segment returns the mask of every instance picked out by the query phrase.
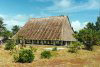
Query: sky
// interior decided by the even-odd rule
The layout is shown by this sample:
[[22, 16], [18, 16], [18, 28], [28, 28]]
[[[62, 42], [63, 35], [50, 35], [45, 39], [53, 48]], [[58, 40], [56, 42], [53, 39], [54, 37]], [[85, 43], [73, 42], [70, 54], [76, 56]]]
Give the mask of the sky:
[[4, 23], [8, 25], [5, 26], [10, 30], [14, 25], [19, 25], [20, 27], [24, 26], [25, 23], [31, 18], [39, 18], [51, 16], [55, 16], [64, 15], [69, 17], [71, 25], [74, 29], [75, 31], [79, 31], [81, 29], [85, 27], [85, 26], [88, 22], [92, 22], [95, 23], [98, 16], [99, 16], [100, 8], [100, 0], [0, 0], [0, 18], [1, 16], [4, 20]]

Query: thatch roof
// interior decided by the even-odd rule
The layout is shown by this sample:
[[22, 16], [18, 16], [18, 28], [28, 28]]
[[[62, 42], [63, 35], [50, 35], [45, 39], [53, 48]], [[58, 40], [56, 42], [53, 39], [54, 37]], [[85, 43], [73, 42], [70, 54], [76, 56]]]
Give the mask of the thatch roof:
[[42, 18], [33, 18], [28, 21], [17, 33], [17, 34], [13, 36], [13, 39], [15, 39], [19, 36], [23, 37], [25, 39], [40, 40], [58, 40], [71, 41], [75, 41], [75, 39], [72, 34], [74, 34], [68, 18], [67, 16], [52, 16], [54, 17]]

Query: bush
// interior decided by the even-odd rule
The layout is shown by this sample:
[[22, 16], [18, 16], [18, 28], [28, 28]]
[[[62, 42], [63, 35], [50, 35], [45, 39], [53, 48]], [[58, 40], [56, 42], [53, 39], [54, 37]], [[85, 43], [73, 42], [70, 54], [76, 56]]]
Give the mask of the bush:
[[82, 44], [79, 42], [74, 42], [69, 45], [69, 50], [68, 51], [72, 53], [76, 53], [78, 50], [79, 49], [80, 49]]
[[57, 51], [57, 47], [55, 47], [51, 50], [53, 51]]
[[17, 62], [25, 63], [25, 62], [29, 63], [33, 61], [35, 57], [32, 51], [33, 50], [27, 49], [22, 49], [18, 52], [19, 53], [14, 55], [14, 60]]
[[96, 42], [97, 45], [99, 46], [100, 45], [100, 41]]
[[85, 45], [85, 48], [90, 51], [94, 50], [93, 49], [93, 44], [91, 42], [87, 42]]
[[48, 58], [48, 59], [52, 57], [50, 56], [52, 56], [50, 51], [43, 51], [41, 54], [41, 58]]
[[[100, 35], [100, 32], [97, 32], [97, 31], [87, 27], [88, 28], [85, 28], [81, 30], [74, 35], [77, 40], [81, 42], [83, 42], [83, 43], [85, 47], [85, 49], [93, 51], [91, 50], [93, 50], [93, 46], [97, 44], [95, 43], [100, 40], [99, 37], [100, 39], [99, 33]], [[87, 26], [88, 26], [88, 25], [87, 24]]]
[[74, 42], [71, 44], [76, 44], [78, 49], [82, 49], [84, 47], [83, 43], [79, 42]]
[[19, 54], [17, 53], [16, 52], [13, 56], [15, 62], [18, 62], [19, 58]]
[[6, 50], [10, 50], [14, 49], [15, 45], [13, 40], [8, 40], [6, 44], [4, 49]]

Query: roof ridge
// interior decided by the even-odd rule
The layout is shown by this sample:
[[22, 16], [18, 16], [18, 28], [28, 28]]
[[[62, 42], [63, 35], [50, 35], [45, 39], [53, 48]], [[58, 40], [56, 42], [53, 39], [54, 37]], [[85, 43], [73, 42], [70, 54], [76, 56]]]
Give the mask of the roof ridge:
[[54, 17], [52, 18], [57, 17], [55, 18], [60, 17], [67, 17], [65, 16], [49, 16], [47, 17], [36, 18], [29, 18], [32, 19], [46, 19], [51, 18]]

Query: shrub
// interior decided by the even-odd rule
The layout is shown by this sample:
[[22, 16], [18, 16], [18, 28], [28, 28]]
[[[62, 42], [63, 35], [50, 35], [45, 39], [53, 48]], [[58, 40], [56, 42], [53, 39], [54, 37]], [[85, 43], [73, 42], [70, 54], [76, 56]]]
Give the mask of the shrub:
[[85, 48], [90, 51], [94, 50], [93, 49], [93, 44], [91, 42], [87, 42], [85, 45]]
[[52, 56], [50, 51], [43, 51], [41, 54], [41, 58], [48, 58], [48, 59], [52, 57], [50, 56]]
[[53, 51], [57, 51], [57, 47], [55, 47], [51, 50]]
[[69, 50], [68, 51], [72, 53], [76, 53], [78, 50], [79, 49], [80, 49], [82, 44], [79, 42], [74, 42], [69, 45]]
[[79, 42], [74, 42], [71, 44], [76, 44], [78, 49], [82, 49], [84, 47], [83, 43]]
[[14, 55], [14, 60], [17, 62], [25, 63], [25, 62], [29, 63], [33, 61], [35, 57], [32, 51], [33, 50], [27, 49], [22, 49], [18, 52], [19, 53]]
[[6, 44], [4, 49], [6, 50], [10, 50], [14, 49], [15, 45], [13, 40], [8, 40]]
[[99, 46], [100, 45], [100, 41], [96, 42], [97, 45]]
[[17, 62], [18, 62], [19, 58], [19, 54], [18, 53], [14, 53], [16, 54], [13, 54], [14, 61]]

